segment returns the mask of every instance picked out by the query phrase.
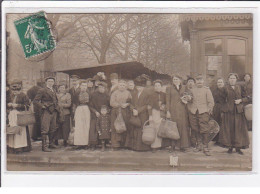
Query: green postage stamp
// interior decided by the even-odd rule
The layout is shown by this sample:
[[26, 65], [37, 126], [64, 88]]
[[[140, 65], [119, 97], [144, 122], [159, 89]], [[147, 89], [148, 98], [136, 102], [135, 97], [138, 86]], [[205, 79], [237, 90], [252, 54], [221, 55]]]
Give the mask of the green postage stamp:
[[37, 13], [36, 13], [27, 17], [17, 20], [14, 23], [25, 55], [25, 58], [29, 58], [38, 56], [39, 55], [44, 53], [53, 51], [54, 50], [56, 46], [56, 42], [51, 30], [50, 24], [47, 20], [46, 18], [46, 14], [42, 11]]

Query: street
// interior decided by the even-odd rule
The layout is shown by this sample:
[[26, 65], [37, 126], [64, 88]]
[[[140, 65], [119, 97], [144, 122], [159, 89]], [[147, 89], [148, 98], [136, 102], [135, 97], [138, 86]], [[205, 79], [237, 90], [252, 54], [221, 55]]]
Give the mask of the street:
[[[175, 167], [170, 166], [170, 156], [173, 154], [168, 152], [168, 150], [160, 150], [155, 153], [149, 152], [138, 152], [127, 150], [111, 151], [107, 147], [107, 151], [101, 152], [99, 147], [96, 151], [86, 150], [73, 150], [70, 146], [65, 148], [62, 146], [52, 152], [48, 153], [41, 151], [41, 142], [33, 142], [33, 149], [30, 153], [15, 154], [8, 154], [7, 157], [8, 164], [7, 169], [11, 171], [140, 171], [162, 171], [166, 172], [177, 171], [243, 171], [252, 171], [252, 147], [243, 151], [245, 155], [240, 155], [233, 151], [233, 154], [228, 154], [226, 149], [216, 146], [212, 141], [210, 144], [211, 156], [205, 156], [202, 152], [194, 153], [191, 148], [184, 153], [175, 150], [178, 157], [178, 165]], [[250, 138], [252, 137], [251, 132], [249, 132]]]

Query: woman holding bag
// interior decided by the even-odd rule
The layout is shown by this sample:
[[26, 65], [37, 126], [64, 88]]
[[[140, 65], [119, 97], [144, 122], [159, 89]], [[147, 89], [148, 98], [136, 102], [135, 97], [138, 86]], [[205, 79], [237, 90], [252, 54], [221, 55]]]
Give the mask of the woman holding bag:
[[[136, 151], [147, 151], [151, 149], [151, 147], [150, 146], [143, 143], [142, 138], [143, 133], [142, 131], [144, 123], [149, 119], [149, 116], [147, 106], [148, 105], [147, 100], [149, 96], [149, 93], [145, 87], [146, 85], [146, 79], [141, 76], [138, 76], [135, 80], [136, 90], [137, 91], [132, 93], [132, 98], [130, 107], [130, 111], [131, 117], [129, 121], [129, 124], [132, 128], [133, 132], [132, 149]], [[131, 122], [132, 117], [135, 122], [131, 123]]]
[[123, 122], [121, 118], [120, 120], [122, 121], [126, 128], [127, 128], [129, 116], [129, 107], [131, 99], [132, 98], [130, 93], [127, 89], [127, 84], [125, 80], [120, 80], [118, 83], [118, 89], [113, 92], [110, 99], [110, 106], [112, 107], [111, 116], [111, 145], [114, 151], [120, 148], [125, 146], [125, 144], [126, 132], [118, 133], [115, 127], [115, 123], [120, 113], [123, 118]]
[[225, 102], [226, 110], [222, 110], [221, 115], [222, 121], [220, 130], [219, 135], [219, 139], [218, 141], [221, 146], [228, 148], [228, 152], [230, 155], [235, 147], [237, 154], [243, 155], [241, 149], [245, 149], [249, 147], [249, 143], [248, 130], [246, 120], [243, 109], [243, 103], [248, 102], [248, 98], [239, 85], [236, 84], [238, 77], [237, 73], [230, 73], [228, 77], [228, 84], [226, 88]]
[[[22, 87], [22, 82], [18, 80], [14, 80], [11, 84], [11, 91], [10, 98], [7, 99], [8, 124], [9, 127], [14, 127], [18, 126], [18, 123], [17, 116], [21, 111], [25, 111], [28, 109], [29, 105], [29, 98], [21, 91]], [[29, 131], [28, 126], [20, 126], [20, 130], [19, 133], [13, 134], [8, 134], [7, 136], [7, 140], [8, 152], [21, 153], [19, 152], [31, 151], [31, 143]]]
[[171, 148], [170, 152], [174, 151], [176, 144], [180, 149], [180, 151], [184, 152], [186, 148], [190, 147], [190, 130], [188, 118], [188, 113], [185, 105], [182, 101], [181, 99], [185, 91], [185, 87], [181, 84], [181, 77], [177, 75], [174, 75], [172, 79], [173, 84], [166, 89], [166, 102], [167, 118], [172, 120], [172, 121], [177, 123], [177, 127], [179, 132], [180, 138], [179, 140], [171, 140]]
[[166, 98], [165, 93], [162, 92], [162, 81], [160, 80], [155, 80], [154, 83], [154, 89], [150, 95], [148, 101], [148, 107], [149, 115], [149, 119], [153, 126], [156, 130], [156, 135], [155, 140], [151, 145], [152, 151], [153, 153], [157, 151], [156, 150], [162, 147], [162, 138], [158, 137], [158, 133], [159, 129], [162, 119], [163, 115], [165, 115], [165, 110]]

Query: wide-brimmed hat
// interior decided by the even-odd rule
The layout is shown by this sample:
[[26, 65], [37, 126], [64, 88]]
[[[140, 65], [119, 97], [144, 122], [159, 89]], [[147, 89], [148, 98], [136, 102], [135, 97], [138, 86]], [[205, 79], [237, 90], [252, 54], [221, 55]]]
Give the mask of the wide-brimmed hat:
[[12, 90], [14, 91], [21, 90], [22, 86], [22, 81], [17, 79], [13, 80], [10, 84], [11, 91]]

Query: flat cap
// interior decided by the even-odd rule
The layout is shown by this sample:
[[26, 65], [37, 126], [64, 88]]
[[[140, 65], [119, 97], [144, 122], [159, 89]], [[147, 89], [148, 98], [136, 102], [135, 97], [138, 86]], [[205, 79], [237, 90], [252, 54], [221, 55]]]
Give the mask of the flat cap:
[[201, 74], [197, 74], [195, 77], [196, 81], [198, 79], [203, 79], [203, 75]]
[[73, 79], [79, 79], [81, 78], [77, 75], [71, 75], [70, 78]]
[[45, 82], [46, 81], [50, 79], [53, 79], [55, 82], [55, 77], [51, 76], [49, 76], [45, 78]]

